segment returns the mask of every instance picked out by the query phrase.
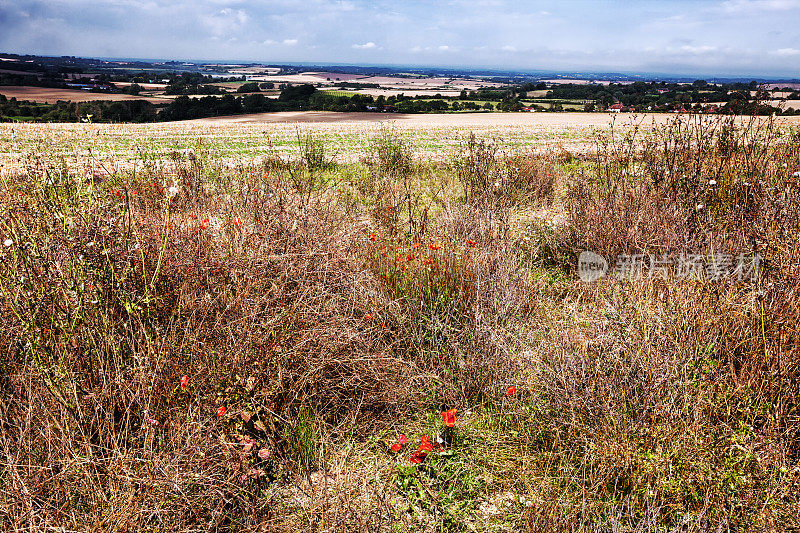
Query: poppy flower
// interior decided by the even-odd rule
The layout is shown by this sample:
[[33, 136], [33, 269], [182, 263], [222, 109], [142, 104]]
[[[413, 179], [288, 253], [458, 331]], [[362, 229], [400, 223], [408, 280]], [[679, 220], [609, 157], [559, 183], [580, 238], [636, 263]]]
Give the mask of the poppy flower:
[[467, 243], [470, 247], [474, 248], [475, 247], [477, 243], [471, 239], [468, 239]]
[[398, 443], [395, 443], [391, 445], [390, 449], [394, 452], [399, 452], [402, 448], [402, 444]]
[[242, 224], [241, 220], [239, 218], [235, 218], [232, 222], [233, 225], [237, 227], [241, 228]]
[[386, 252], [384, 252], [380, 255], [385, 258], [389, 256], [388, 255]]
[[197, 220], [197, 215], [195, 214], [191, 214], [189, 215], [190, 219], [195, 220]]
[[396, 261], [399, 262], [403, 260], [403, 257], [400, 253], [396, 254]]
[[426, 259], [424, 262], [425, 265], [430, 265], [434, 263], [434, 260], [432, 259]]
[[147, 422], [150, 426], [154, 427], [159, 425], [159, 421], [154, 419], [148, 419]]
[[404, 434], [400, 434], [398, 438], [398, 442], [402, 445], [405, 445], [408, 441], [408, 439], [406, 435]]
[[455, 416], [457, 411], [455, 408], [441, 413], [444, 423], [449, 427], [454, 427], [455, 423]]
[[406, 257], [408, 261], [413, 261], [415, 257], [413, 253], [409, 254]]
[[428, 437], [424, 435], [421, 439], [420, 447], [419, 447], [418, 451], [427, 453], [433, 451], [433, 446]]
[[371, 314], [365, 314], [364, 317], [365, 320], [371, 320], [373, 319], [373, 315]]
[[223, 417], [227, 410], [225, 406], [223, 405], [218, 408], [216, 412], [217, 417]]
[[506, 391], [506, 395], [510, 396], [515, 394], [517, 391], [517, 390], [516, 386], [512, 385], [513, 386], [509, 386]]
[[421, 247], [421, 243], [418, 242], [413, 244], [413, 248], [417, 248]]
[[430, 250], [435, 251], [439, 249], [441, 247], [437, 244], [430, 244], [429, 247]]
[[180, 382], [180, 389], [183, 391], [187, 390], [189, 379], [188, 375], [185, 375], [181, 377]]
[[418, 449], [409, 457], [409, 461], [415, 464], [421, 463], [425, 458], [429, 452], [433, 451], [433, 445], [429, 440], [429, 436], [422, 436], [420, 445]]

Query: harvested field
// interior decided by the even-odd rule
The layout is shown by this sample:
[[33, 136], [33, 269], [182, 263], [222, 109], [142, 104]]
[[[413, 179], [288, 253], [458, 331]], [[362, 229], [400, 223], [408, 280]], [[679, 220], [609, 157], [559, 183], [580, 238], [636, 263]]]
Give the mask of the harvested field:
[[140, 100], [144, 100], [153, 103], [162, 103], [173, 97], [163, 97], [159, 98], [151, 97], [143, 97], [125, 94], [97, 93], [79, 90], [50, 88], [26, 86], [0, 86], [0, 94], [4, 95], [8, 98], [17, 98], [17, 100], [25, 100], [34, 102], [51, 103], [55, 103], [58, 101], [66, 101], [81, 102], [102, 100], [107, 101]]

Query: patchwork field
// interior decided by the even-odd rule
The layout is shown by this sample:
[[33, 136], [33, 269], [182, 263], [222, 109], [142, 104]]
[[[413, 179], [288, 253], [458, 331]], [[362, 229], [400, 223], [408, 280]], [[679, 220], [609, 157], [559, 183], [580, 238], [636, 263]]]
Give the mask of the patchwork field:
[[[0, 531], [514, 531], [570, 533], [788, 531], [800, 528], [800, 308], [800, 138], [797, 120], [550, 113], [413, 115], [288, 113], [155, 124], [0, 124], [0, 395]], [[578, 263], [584, 251], [593, 251], [592, 263]]]
[[[55, 103], [58, 101], [64, 101], [83, 102], [97, 100], [115, 101], [130, 100], [144, 100], [154, 103], [165, 103], [165, 98], [138, 96], [123, 94], [95, 93], [87, 91], [78, 90], [23, 86], [0, 86], [0, 94], [4, 95], [8, 98], [15, 98], [34, 102], [51, 103]], [[170, 100], [173, 97], [165, 97]]]

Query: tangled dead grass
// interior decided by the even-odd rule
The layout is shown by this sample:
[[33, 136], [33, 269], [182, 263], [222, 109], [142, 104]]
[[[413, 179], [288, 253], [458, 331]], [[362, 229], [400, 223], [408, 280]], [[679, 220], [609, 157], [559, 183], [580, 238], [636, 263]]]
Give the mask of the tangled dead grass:
[[[137, 530], [430, 530], [497, 529], [543, 531], [781, 530], [794, 525], [800, 478], [796, 285], [797, 233], [795, 171], [800, 169], [800, 144], [796, 133], [772, 131], [769, 124], [697, 123], [690, 134], [678, 122], [648, 135], [607, 142], [596, 157], [510, 153], [473, 137], [451, 164], [420, 162], [401, 135], [383, 129], [363, 162], [339, 167], [317, 138], [298, 135], [298, 157], [221, 167], [200, 155], [175, 155], [170, 163], [93, 183], [57, 162], [40, 161], [4, 184], [0, 289], [2, 403], [0, 407], [0, 522], [4, 529]], [[576, 252], [588, 248], [611, 258], [620, 253], [707, 253], [721, 249], [761, 254], [765, 266], [757, 282], [650, 279], [583, 283], [573, 277]], [[416, 467], [387, 452], [386, 442], [398, 433], [450, 435], [445, 452]], [[458, 408], [457, 432], [443, 432], [438, 412]], [[555, 224], [529, 213], [559, 213]]]

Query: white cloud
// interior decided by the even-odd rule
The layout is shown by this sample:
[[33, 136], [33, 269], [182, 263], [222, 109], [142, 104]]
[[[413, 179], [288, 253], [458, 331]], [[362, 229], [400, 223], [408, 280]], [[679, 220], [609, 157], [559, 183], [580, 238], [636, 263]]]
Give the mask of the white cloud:
[[725, 12], [732, 13], [738, 13], [750, 11], [775, 11], [795, 9], [800, 8], [800, 0], [727, 0], [721, 3], [721, 7]]
[[800, 49], [790, 48], [782, 48], [772, 52], [776, 55], [785, 57], [796, 56], [800, 55]]
[[516, 52], [517, 50], [517, 48], [513, 46], [509, 45], [504, 45], [506, 46], [502, 46], [501, 49], [503, 51], [512, 52]]
[[379, 47], [372, 41], [362, 44], [356, 44], [352, 45], [352, 48], [362, 50], [366, 50], [375, 49]]
[[282, 43], [286, 46], [293, 46], [298, 44], [298, 39], [284, 39]]
[[716, 46], [703, 45], [699, 46], [685, 45], [680, 48], [681, 51], [693, 54], [704, 54], [718, 50]]

